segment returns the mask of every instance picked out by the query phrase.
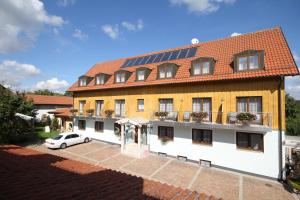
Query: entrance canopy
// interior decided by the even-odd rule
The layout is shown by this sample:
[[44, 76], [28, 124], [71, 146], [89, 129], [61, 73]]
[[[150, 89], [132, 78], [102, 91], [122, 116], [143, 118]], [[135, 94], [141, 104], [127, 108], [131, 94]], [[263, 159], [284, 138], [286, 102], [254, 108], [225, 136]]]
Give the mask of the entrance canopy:
[[143, 118], [139, 117], [135, 117], [131, 118], [124, 118], [117, 121], [116, 122], [116, 123], [121, 124], [130, 124], [141, 127], [142, 125], [146, 125], [150, 122], [149, 121]]

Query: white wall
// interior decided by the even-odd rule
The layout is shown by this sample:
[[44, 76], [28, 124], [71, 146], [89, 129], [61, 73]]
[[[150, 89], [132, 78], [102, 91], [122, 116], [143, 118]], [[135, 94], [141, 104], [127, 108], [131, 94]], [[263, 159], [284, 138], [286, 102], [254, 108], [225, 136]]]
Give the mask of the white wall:
[[162, 144], [157, 135], [157, 125], [154, 124], [152, 133], [150, 137], [150, 151], [167, 153], [168, 155], [177, 156], [177, 155], [184, 156], [191, 160], [199, 161], [201, 159], [210, 161], [214, 165], [233, 169], [275, 178], [278, 178], [279, 173], [278, 154], [278, 132], [276, 131], [264, 133], [264, 152], [259, 152], [237, 149], [236, 146], [236, 134], [234, 130], [229, 130], [213, 129], [213, 146], [197, 144], [192, 144], [192, 127], [186, 127], [174, 126], [174, 140], [169, 142], [166, 144]]
[[104, 123], [104, 131], [102, 132], [95, 132], [95, 128], [94, 130], [95, 124], [95, 120], [93, 119], [86, 119], [86, 130], [78, 130], [78, 120], [76, 117], [74, 125], [74, 132], [80, 133], [81, 134], [85, 134], [94, 139], [96, 139], [108, 142], [120, 144], [121, 143], [120, 138], [120, 137], [115, 135], [114, 132], [114, 122], [117, 121], [112, 119], [96, 120], [99, 121], [103, 121]]

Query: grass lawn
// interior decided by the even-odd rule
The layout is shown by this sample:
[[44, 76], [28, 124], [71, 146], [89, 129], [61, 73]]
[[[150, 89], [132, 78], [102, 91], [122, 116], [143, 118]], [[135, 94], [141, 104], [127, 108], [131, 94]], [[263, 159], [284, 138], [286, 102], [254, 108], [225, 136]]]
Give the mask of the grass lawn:
[[42, 126], [39, 126], [35, 127], [35, 130], [37, 138], [41, 140], [44, 140], [48, 138], [53, 137], [59, 134], [59, 131], [51, 131], [48, 133], [44, 132], [44, 129], [46, 129]]

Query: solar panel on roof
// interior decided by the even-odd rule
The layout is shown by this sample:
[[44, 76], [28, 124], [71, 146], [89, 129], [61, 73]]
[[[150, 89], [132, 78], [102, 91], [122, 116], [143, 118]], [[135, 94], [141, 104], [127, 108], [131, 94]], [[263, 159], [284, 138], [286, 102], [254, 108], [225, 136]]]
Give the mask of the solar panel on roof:
[[191, 57], [195, 55], [196, 54], [196, 50], [198, 49], [195, 48], [190, 48], [188, 53], [186, 57]]
[[178, 59], [192, 57], [196, 55], [197, 49], [195, 46], [194, 48], [184, 49], [179, 50], [175, 51], [166, 52], [158, 54], [155, 54], [147, 56], [129, 59], [124, 62], [122, 66], [123, 67], [129, 67], [133, 66], [146, 64], [158, 62], [162, 62], [164, 61]]
[[162, 54], [158, 54], [153, 62], [160, 62], [161, 59], [164, 54], [165, 53], [160, 53]]
[[169, 60], [169, 58], [172, 52], [166, 52], [160, 61], [160, 62], [164, 61]]
[[176, 51], [173, 51], [171, 56], [170, 56], [169, 60], [177, 59], [178, 53], [179, 55], [180, 50]]

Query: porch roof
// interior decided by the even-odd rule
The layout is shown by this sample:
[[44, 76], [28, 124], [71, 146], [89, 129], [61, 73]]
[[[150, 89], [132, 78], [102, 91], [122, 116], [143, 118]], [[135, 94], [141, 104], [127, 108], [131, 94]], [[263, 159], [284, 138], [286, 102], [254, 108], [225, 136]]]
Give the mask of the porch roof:
[[117, 121], [116, 122], [116, 123], [121, 124], [128, 124], [128, 123], [133, 125], [140, 126], [145, 125], [149, 123], [149, 120], [145, 119], [141, 117], [133, 117], [131, 118], [124, 118]]

